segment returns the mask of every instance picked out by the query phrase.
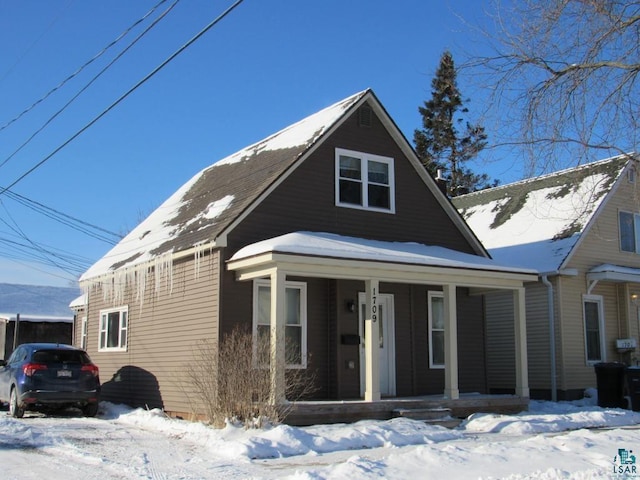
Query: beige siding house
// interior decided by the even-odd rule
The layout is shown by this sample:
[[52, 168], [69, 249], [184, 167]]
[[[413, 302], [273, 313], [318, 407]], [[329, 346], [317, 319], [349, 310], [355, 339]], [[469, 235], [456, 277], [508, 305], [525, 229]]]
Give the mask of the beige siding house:
[[537, 278], [531, 269], [505, 266], [493, 260], [424, 168], [373, 92], [366, 89], [200, 171], [83, 275], [80, 282], [87, 294], [86, 304], [77, 306], [76, 343], [83, 344], [100, 368], [104, 399], [139, 406], [160, 407], [176, 415], [203, 414], [196, 394], [185, 378], [198, 342], [204, 339], [217, 346], [237, 327], [269, 340], [270, 402], [285, 403], [286, 372], [295, 369], [312, 371], [316, 389], [307, 399], [333, 403], [320, 421], [347, 420], [366, 417], [389, 418], [394, 407], [389, 399], [432, 395], [437, 405], [447, 400], [461, 406], [470, 395], [476, 407], [486, 409], [477, 396], [488, 393], [483, 299], [479, 289], [505, 291], [511, 308], [511, 390], [511, 408], [526, 408], [529, 395], [526, 367], [524, 284]]
[[[532, 397], [567, 399], [581, 398], [586, 388], [596, 387], [595, 364], [602, 362], [622, 362], [636, 365], [640, 359], [638, 347], [640, 320], [638, 313], [640, 293], [640, 192], [637, 175], [637, 159], [632, 156], [622, 155], [553, 174], [455, 198], [453, 202], [494, 258], [500, 262], [537, 269], [539, 281], [526, 284], [526, 300], [529, 376]], [[511, 306], [503, 293], [490, 293], [486, 297], [487, 318], [493, 319], [488, 326], [488, 364], [497, 365], [488, 381], [490, 391], [509, 391], [510, 373], [499, 369], [510, 355], [491, 344], [502, 335], [506, 338], [511, 332], [498, 318], [509, 318]]]

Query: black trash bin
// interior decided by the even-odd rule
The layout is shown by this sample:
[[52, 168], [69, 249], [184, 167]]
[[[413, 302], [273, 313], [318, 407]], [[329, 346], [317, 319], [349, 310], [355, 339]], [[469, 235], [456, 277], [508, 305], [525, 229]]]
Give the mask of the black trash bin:
[[640, 367], [627, 367], [626, 370], [627, 385], [629, 394], [631, 401], [631, 407], [633, 411], [640, 411]]
[[610, 363], [598, 363], [594, 365], [597, 380], [598, 402], [598, 406], [612, 408], [626, 408], [626, 401], [623, 394], [625, 370], [625, 365], [621, 363], [612, 362]]

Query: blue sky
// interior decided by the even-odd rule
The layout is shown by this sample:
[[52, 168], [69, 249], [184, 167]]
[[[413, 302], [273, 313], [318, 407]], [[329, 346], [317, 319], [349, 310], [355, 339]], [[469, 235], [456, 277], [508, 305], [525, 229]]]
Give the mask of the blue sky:
[[[238, 8], [99, 121], [12, 188], [13, 192], [108, 230], [124, 235], [196, 172], [222, 158], [302, 118], [370, 86], [410, 141], [421, 121], [416, 108], [430, 96], [430, 83], [442, 52], [448, 48], [459, 62], [482, 46], [473, 26], [487, 26], [486, 1], [362, 0], [245, 0]], [[0, 186], [7, 187], [55, 150], [227, 8], [232, 0], [182, 0], [144, 37], [18, 153], [13, 153], [172, 2], [164, 2], [145, 22], [45, 100], [9, 126], [1, 128], [78, 69], [161, 1], [0, 0]], [[0, 196], [0, 282], [66, 286], [79, 275], [75, 270], [46, 272], [47, 265], [32, 264], [24, 252], [33, 252], [36, 244], [88, 266], [107, 252], [111, 246], [26, 209], [5, 195]], [[521, 174], [511, 160], [492, 153], [473, 168], [509, 183]], [[470, 112], [480, 114], [483, 91], [461, 75], [458, 83], [464, 95], [471, 98]], [[29, 245], [19, 251], [9, 241]]]

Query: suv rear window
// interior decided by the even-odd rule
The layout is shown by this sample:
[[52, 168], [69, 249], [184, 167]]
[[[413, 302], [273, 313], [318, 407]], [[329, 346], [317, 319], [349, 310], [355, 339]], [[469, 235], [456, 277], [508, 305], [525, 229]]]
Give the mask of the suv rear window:
[[56, 363], [63, 363], [67, 364], [71, 363], [82, 364], [86, 364], [91, 363], [88, 356], [84, 352], [69, 350], [40, 350], [33, 353], [32, 361], [45, 364]]

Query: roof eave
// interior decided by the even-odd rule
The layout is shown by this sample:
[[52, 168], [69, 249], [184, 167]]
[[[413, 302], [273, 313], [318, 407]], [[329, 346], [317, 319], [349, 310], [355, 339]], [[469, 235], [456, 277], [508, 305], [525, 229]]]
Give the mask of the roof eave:
[[390, 282], [420, 284], [451, 284], [473, 288], [513, 289], [521, 286], [526, 282], [537, 281], [537, 273], [525, 271], [504, 270], [487, 268], [470, 268], [435, 265], [331, 257], [320, 255], [310, 255], [285, 252], [269, 251], [252, 256], [227, 261], [227, 269], [236, 272], [236, 278], [241, 281], [267, 277], [277, 270], [281, 270], [290, 275], [297, 276], [359, 280], [374, 278]]

